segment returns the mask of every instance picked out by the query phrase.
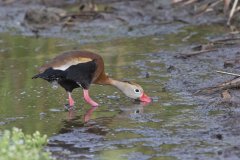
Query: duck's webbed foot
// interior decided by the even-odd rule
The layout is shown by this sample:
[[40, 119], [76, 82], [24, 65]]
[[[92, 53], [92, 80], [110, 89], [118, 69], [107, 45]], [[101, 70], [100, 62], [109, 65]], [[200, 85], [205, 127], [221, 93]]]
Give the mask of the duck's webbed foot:
[[75, 110], [77, 108], [74, 106], [70, 106], [69, 104], [65, 104], [64, 106], [64, 110], [67, 111]]

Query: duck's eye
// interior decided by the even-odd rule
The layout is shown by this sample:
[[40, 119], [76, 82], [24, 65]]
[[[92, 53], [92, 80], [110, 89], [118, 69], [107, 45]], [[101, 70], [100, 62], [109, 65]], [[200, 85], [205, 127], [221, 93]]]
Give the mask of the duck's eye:
[[136, 93], [140, 93], [140, 90], [139, 89], [135, 89], [134, 92]]

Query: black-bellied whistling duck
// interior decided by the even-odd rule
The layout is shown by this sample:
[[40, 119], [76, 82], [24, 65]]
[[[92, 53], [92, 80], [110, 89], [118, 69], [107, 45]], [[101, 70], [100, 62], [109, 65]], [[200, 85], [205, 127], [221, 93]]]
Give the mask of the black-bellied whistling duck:
[[87, 51], [68, 51], [56, 57], [49, 62], [39, 68], [40, 73], [34, 76], [33, 79], [37, 78], [41, 78], [49, 82], [53, 82], [55, 81], [63, 87], [67, 91], [68, 95], [69, 105], [70, 107], [74, 106], [74, 101], [70, 93], [76, 88], [81, 87], [83, 88], [83, 95], [86, 102], [93, 106], [98, 106], [98, 103], [91, 99], [89, 95], [89, 88], [91, 83], [98, 84], [108, 85], [112, 85], [116, 87], [120, 90], [127, 96], [134, 99], [138, 99], [144, 102], [151, 102], [151, 98], [148, 97], [144, 92], [141, 86], [135, 83], [130, 82], [126, 81], [120, 81], [110, 78], [105, 74], [104, 69], [104, 63], [102, 58], [100, 55]]

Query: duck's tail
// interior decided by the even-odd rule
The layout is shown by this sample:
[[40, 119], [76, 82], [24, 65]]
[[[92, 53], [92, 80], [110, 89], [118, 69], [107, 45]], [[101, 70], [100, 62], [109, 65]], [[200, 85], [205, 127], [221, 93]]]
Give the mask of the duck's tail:
[[39, 73], [41, 74], [37, 74], [32, 77], [32, 79], [41, 78], [47, 80], [49, 79], [49, 76], [44, 73]]

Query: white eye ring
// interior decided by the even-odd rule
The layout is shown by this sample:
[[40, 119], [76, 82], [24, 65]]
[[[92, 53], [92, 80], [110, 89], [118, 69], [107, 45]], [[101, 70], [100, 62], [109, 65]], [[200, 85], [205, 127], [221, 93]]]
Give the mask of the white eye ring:
[[136, 93], [140, 93], [140, 90], [138, 89], [134, 89], [135, 94]]

